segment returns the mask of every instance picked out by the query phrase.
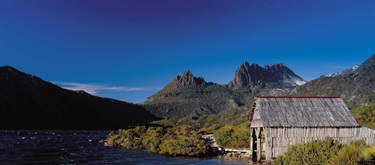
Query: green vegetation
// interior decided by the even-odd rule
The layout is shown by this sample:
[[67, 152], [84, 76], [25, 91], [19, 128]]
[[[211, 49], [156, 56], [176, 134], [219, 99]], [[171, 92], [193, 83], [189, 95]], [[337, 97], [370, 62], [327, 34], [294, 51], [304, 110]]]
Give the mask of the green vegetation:
[[370, 128], [375, 129], [375, 103], [372, 104], [363, 106], [357, 108], [353, 110], [352, 109], [352, 113], [354, 117], [360, 125], [365, 126]]
[[363, 151], [365, 147], [366, 147], [364, 143], [360, 141], [355, 141], [348, 144], [349, 145], [344, 145], [336, 155], [330, 160], [330, 164], [334, 165], [338, 164], [355, 165], [360, 164], [361, 160], [365, 159], [364, 158], [362, 151]]
[[340, 164], [353, 165], [370, 164], [375, 161], [375, 146], [371, 147], [366, 146], [363, 141], [354, 141], [346, 145], [342, 145], [330, 138], [325, 139], [306, 143], [297, 144], [289, 148], [282, 156], [278, 156], [272, 163], [278, 165], [290, 164], [313, 165], [336, 165]]
[[166, 134], [164, 135], [163, 140], [160, 147], [160, 151], [159, 153], [168, 155], [181, 156], [200, 156], [205, 155], [208, 151], [209, 148], [201, 138], [201, 134], [199, 134], [195, 131], [193, 130], [191, 126], [180, 126], [168, 129]]
[[159, 120], [151, 122], [151, 124], [155, 124], [163, 127], [172, 127], [176, 125], [176, 121], [172, 120], [164, 119], [160, 120]]
[[221, 124], [214, 124], [208, 127], [201, 128], [200, 131], [206, 133], [212, 133], [219, 129], [220, 128], [224, 126]]
[[125, 129], [127, 130], [120, 129], [117, 134], [111, 132], [107, 137], [105, 141], [106, 145], [112, 147], [119, 147], [127, 149], [144, 149], [150, 152], [168, 155], [177, 156], [202, 156], [208, 154], [210, 148], [201, 138], [201, 134], [197, 133], [191, 126], [184, 125], [166, 129], [162, 127], [151, 127], [147, 128], [143, 126], [138, 126], [132, 129]]
[[[250, 131], [249, 127], [250, 123], [248, 121], [237, 126], [224, 126], [214, 131], [214, 136], [217, 143], [219, 145], [223, 147], [236, 148], [249, 148], [250, 140]], [[213, 127], [207, 127], [208, 130]]]
[[220, 112], [226, 111], [231, 108], [237, 106], [237, 102], [240, 103], [233, 95], [233, 91], [230, 89], [224, 86], [213, 84], [208, 85], [186, 86], [181, 86], [176, 78], [169, 84], [164, 88], [155, 94], [149, 97], [143, 106], [152, 113], [157, 116], [165, 119], [169, 119], [178, 120], [185, 117], [190, 116], [195, 116], [199, 117], [205, 115], [216, 114]]
[[272, 163], [277, 164], [299, 164], [318, 165], [327, 164], [329, 159], [333, 156], [339, 151], [340, 145], [330, 138], [328, 138], [324, 140], [309, 142], [310, 143], [304, 143], [298, 144], [291, 146], [283, 156], [278, 156], [274, 162]]
[[371, 160], [375, 161], [375, 146], [370, 147], [366, 148], [365, 148], [363, 152], [363, 156], [364, 160]]
[[[191, 116], [185, 117], [178, 120], [171, 120], [165, 119], [152, 122], [151, 124], [156, 124], [165, 127], [170, 127], [182, 125], [189, 125], [196, 129], [206, 128], [215, 125], [220, 127], [225, 126], [222, 124], [229, 125], [238, 125], [242, 123], [247, 122], [250, 114], [250, 108], [245, 106], [234, 108], [233, 108], [229, 110], [216, 114], [201, 116], [202, 117]], [[214, 132], [212, 131], [206, 131], [212, 133]]]

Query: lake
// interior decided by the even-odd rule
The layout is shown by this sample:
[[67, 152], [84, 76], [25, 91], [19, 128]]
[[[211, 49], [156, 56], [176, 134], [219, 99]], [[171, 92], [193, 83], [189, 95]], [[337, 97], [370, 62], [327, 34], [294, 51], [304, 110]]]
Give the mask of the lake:
[[105, 138], [110, 131], [74, 130], [44, 130], [40, 131], [30, 130], [0, 130], [0, 164], [22, 164], [26, 163], [37, 164], [171, 164], [210, 165], [214, 164], [223, 165], [235, 164], [240, 165], [251, 163], [240, 159], [228, 160], [221, 159], [217, 157], [205, 158], [188, 158], [170, 157], [149, 153], [144, 151], [124, 150], [126, 149], [104, 147], [99, 141]]

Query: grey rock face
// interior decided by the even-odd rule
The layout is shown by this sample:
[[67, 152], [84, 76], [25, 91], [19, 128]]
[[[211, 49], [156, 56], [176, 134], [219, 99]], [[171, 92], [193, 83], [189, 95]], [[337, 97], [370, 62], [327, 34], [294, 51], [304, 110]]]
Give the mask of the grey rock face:
[[305, 81], [291, 70], [283, 64], [268, 65], [261, 67], [256, 64], [249, 65], [249, 63], [245, 62], [236, 70], [235, 76], [233, 80], [227, 84], [228, 87], [236, 89], [247, 88], [253, 88], [276, 87], [294, 87], [300, 85], [300, 83], [304, 83]]
[[179, 75], [171, 82], [176, 88], [179, 87], [192, 86], [205, 85], [206, 83], [203, 77], [194, 77], [194, 75], [189, 71], [191, 70], [188, 70]]

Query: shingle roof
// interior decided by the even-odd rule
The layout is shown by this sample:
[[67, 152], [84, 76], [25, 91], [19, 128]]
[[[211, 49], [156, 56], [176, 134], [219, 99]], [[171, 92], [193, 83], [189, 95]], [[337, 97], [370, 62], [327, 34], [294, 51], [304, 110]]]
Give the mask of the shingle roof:
[[340, 97], [293, 97], [285, 96], [283, 97], [261, 96], [255, 98], [255, 109], [259, 111], [260, 119], [263, 127], [358, 127], [360, 126], [355, 120], [351, 113], [348, 109], [343, 101]]

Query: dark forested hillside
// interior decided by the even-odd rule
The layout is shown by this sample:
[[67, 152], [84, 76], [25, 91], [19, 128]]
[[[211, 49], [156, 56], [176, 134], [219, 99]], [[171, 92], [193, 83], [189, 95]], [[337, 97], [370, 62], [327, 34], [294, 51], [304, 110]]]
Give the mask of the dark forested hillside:
[[49, 82], [47, 82], [35, 76], [23, 73], [9, 66], [0, 67], [0, 85], [1, 129], [111, 129], [124, 128], [130, 125], [145, 124], [156, 119], [156, 117], [147, 111], [141, 106], [106, 98], [97, 97], [81, 91], [80, 92], [63, 89]]

